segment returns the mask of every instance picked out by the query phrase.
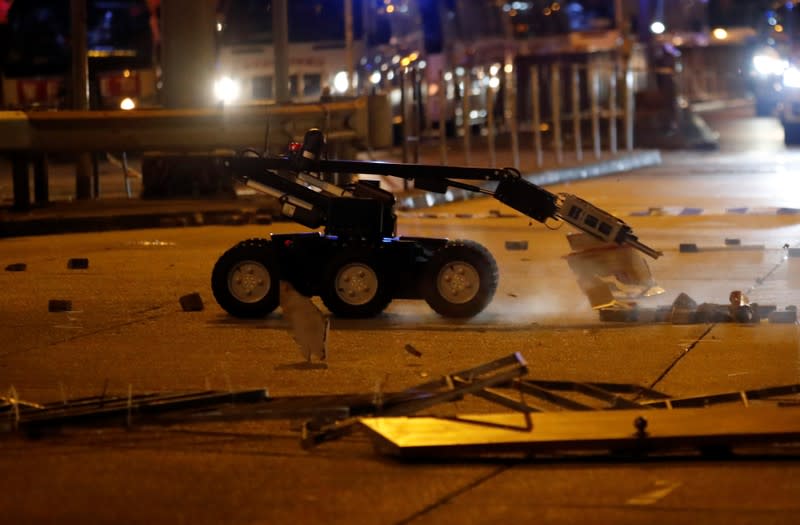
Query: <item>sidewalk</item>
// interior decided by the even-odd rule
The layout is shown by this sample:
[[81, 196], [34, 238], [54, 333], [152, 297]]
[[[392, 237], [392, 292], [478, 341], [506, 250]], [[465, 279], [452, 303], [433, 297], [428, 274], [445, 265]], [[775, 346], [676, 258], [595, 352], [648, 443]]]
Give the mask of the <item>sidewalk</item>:
[[[5, 237], [163, 227], [266, 223], [273, 219], [280, 220], [276, 200], [268, 196], [240, 190], [236, 198], [140, 199], [141, 181], [139, 177], [130, 177], [131, 198], [127, 194], [124, 174], [115, 159], [103, 160], [99, 166], [99, 198], [91, 200], [74, 201], [75, 185], [74, 169], [68, 163], [51, 161], [49, 185], [50, 203], [24, 212], [12, 211], [13, 193], [10, 163], [0, 158], [0, 237]], [[530, 142], [520, 142], [519, 170], [529, 181], [542, 186], [612, 174], [660, 164], [661, 158], [659, 150], [622, 150], [613, 155], [606, 151], [597, 159], [592, 151], [583, 151], [583, 159], [577, 159], [575, 152], [565, 150], [560, 163], [553, 151], [544, 151], [539, 165]], [[384, 176], [382, 183], [396, 194], [399, 208], [416, 209], [476, 196], [463, 190], [452, 190], [445, 194], [428, 193], [412, 190], [403, 180]], [[472, 142], [469, 158], [465, 155], [461, 143], [450, 143], [447, 150], [447, 166], [492, 167], [492, 156], [485, 141], [475, 137]], [[438, 144], [432, 143], [420, 147], [418, 164], [441, 165], [441, 154]], [[402, 162], [402, 148], [360, 154], [358, 159], [394, 162]], [[494, 157], [494, 167], [512, 167], [514, 162], [511, 150], [507, 144], [498, 144]], [[138, 159], [130, 159], [133, 171], [139, 171]]]

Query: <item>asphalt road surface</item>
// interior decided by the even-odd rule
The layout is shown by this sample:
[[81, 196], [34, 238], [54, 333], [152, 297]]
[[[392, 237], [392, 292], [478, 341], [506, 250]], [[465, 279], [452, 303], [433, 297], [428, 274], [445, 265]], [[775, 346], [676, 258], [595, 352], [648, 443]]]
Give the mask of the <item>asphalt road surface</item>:
[[[509, 216], [495, 217], [489, 211], [504, 208], [490, 198], [438, 207], [428, 217], [405, 213], [399, 220], [400, 234], [472, 239], [485, 245], [498, 260], [501, 281], [493, 303], [477, 318], [459, 322], [440, 318], [422, 301], [396, 301], [376, 320], [333, 320], [326, 364], [305, 365], [280, 310], [264, 320], [236, 320], [215, 305], [208, 280], [216, 257], [239, 240], [303, 228], [290, 224], [150, 230], [7, 239], [0, 241], [0, 266], [24, 262], [26, 271], [0, 273], [0, 390], [35, 403], [104, 394], [267, 388], [272, 396], [393, 392], [518, 351], [526, 358], [532, 378], [635, 383], [678, 397], [800, 383], [797, 324], [604, 323], [591, 308], [562, 256], [569, 252], [565, 227], [554, 231], [505, 209]], [[518, 458], [404, 462], [378, 454], [367, 437], [359, 433], [303, 451], [296, 421], [244, 421], [229, 423], [179, 422], [171, 426], [73, 428], [35, 440], [7, 432], [0, 453], [0, 514], [6, 523], [511, 523], [796, 523], [800, 510], [800, 465], [796, 451], [741, 459], [682, 456], [653, 460], [629, 458]], [[800, 303], [800, 258], [790, 257], [786, 247], [800, 247], [800, 233], [799, 150], [786, 150], [776, 120], [752, 118], [743, 110], [713, 117], [712, 123], [723, 133], [720, 151], [665, 153], [663, 166], [549, 189], [577, 194], [627, 220], [641, 240], [665, 253], [649, 265], [664, 294], [640, 300], [644, 307], [668, 306], [682, 291], [698, 302], [726, 303], [732, 290], [742, 290], [754, 302], [784, 307]], [[203, 311], [183, 312], [178, 298], [197, 291], [205, 302]], [[452, 415], [480, 408], [467, 398], [438, 409]], [[72, 311], [48, 312], [50, 299], [71, 300]], [[68, 258], [87, 257], [87, 269], [67, 269]], [[507, 250], [505, 241], [528, 241], [528, 250]], [[787, 419], [798, 424], [798, 408], [787, 407]], [[697, 253], [680, 252], [680, 243], [702, 247]], [[738, 239], [743, 248], [725, 248], [725, 239]]]

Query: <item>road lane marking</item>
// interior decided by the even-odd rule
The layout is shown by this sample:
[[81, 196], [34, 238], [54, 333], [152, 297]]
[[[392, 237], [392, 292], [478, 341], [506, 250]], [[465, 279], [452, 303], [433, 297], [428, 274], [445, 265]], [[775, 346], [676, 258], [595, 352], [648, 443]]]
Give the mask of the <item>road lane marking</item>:
[[655, 489], [629, 499], [626, 502], [627, 505], [651, 505], [658, 502], [667, 496], [681, 485], [681, 482], [671, 482], [664, 480], [660, 480], [655, 483], [658, 488]]

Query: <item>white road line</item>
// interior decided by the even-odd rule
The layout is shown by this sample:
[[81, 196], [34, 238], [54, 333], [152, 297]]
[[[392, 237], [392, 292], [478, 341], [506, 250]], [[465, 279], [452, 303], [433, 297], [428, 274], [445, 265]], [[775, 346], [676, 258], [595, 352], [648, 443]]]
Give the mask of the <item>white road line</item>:
[[671, 482], [663, 480], [660, 480], [655, 483], [658, 488], [655, 489], [634, 497], [627, 500], [626, 504], [631, 505], [650, 505], [658, 502], [667, 496], [681, 485], [681, 482]]

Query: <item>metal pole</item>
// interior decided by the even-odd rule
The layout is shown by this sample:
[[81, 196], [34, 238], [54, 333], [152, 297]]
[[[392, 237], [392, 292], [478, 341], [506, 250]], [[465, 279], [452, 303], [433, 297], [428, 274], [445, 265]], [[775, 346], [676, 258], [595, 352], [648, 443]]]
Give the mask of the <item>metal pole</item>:
[[580, 162], [583, 158], [582, 149], [580, 95], [580, 79], [579, 64], [572, 64], [572, 108], [573, 126], [574, 142], [576, 155], [576, 159]]
[[561, 124], [561, 90], [560, 67], [560, 63], [555, 63], [551, 65], [551, 104], [554, 144], [556, 156], [556, 161], [559, 165], [563, 162], [563, 146]]
[[625, 20], [623, 4], [623, 0], [614, 0], [614, 9], [615, 21], [616, 29], [619, 31], [620, 35], [625, 36], [624, 34], [626, 31], [626, 24]]
[[634, 87], [634, 73], [628, 65], [625, 72], [625, 135], [626, 151], [632, 151], [634, 147], [634, 126], [635, 110]]
[[532, 107], [532, 120], [534, 143], [534, 150], [536, 154], [536, 162], [538, 167], [542, 167], [543, 163], [542, 138], [541, 133], [541, 110], [539, 80], [539, 70], [537, 65], [533, 65], [531, 73]]
[[494, 100], [496, 93], [495, 89], [491, 85], [486, 87], [487, 111], [487, 140], [489, 156], [490, 167], [495, 169], [496, 165], [495, 132], [495, 120], [494, 116], [495, 100]]
[[275, 85], [276, 102], [280, 104], [289, 102], [291, 97], [289, 89], [288, 29], [288, 13], [287, 0], [272, 0], [272, 6], [273, 10], [272, 15], [273, 39], [274, 43]]
[[589, 68], [590, 80], [590, 100], [591, 110], [592, 132], [592, 137], [595, 157], [599, 159], [601, 155], [600, 126], [600, 116], [598, 96], [599, 96], [599, 87], [597, 70], [595, 64], [590, 64]]
[[402, 162], [407, 164], [409, 155], [408, 144], [407, 102], [406, 81], [407, 67], [402, 67], [400, 71], [400, 103], [401, 125], [402, 157]]
[[47, 153], [39, 153], [34, 156], [33, 163], [34, 193], [34, 201], [38, 204], [45, 204], [49, 202], [48, 169], [48, 158]]
[[520, 169], [519, 137], [519, 124], [518, 120], [516, 99], [517, 95], [516, 78], [516, 72], [513, 66], [512, 57], [507, 57], [506, 61], [505, 80], [506, 84], [505, 97], [505, 105], [504, 118], [509, 128], [511, 136], [512, 160], [514, 169]]
[[353, 95], [355, 84], [354, 62], [353, 25], [353, 0], [345, 0], [345, 41], [348, 81], [348, 95]]
[[[86, 0], [71, 0], [71, 27], [72, 49], [72, 107], [77, 110], [89, 110], [89, 80], [87, 44], [87, 9]], [[92, 166], [90, 153], [81, 153], [77, 156], [75, 169], [76, 179], [76, 198], [80, 200], [92, 199]]]
[[444, 72], [440, 70], [439, 75], [439, 81], [440, 89], [438, 94], [439, 114], [439, 137], [440, 165], [447, 165], [447, 149], [446, 126], [446, 119], [447, 113], [446, 103], [447, 85]]
[[616, 154], [618, 149], [617, 144], [617, 116], [618, 112], [617, 105], [617, 71], [616, 64], [612, 63], [610, 67], [609, 82], [609, 146], [612, 154]]
[[412, 69], [412, 100], [413, 104], [412, 108], [413, 116], [413, 163], [419, 163], [421, 136], [422, 131], [421, 127], [422, 123], [422, 95], [420, 73], [416, 67]]
[[12, 208], [16, 211], [29, 211], [31, 206], [30, 199], [30, 187], [29, 166], [26, 153], [20, 152], [16, 152], [11, 155], [14, 202]]
[[464, 146], [465, 162], [465, 166], [470, 166], [471, 162], [471, 142], [470, 109], [471, 83], [471, 73], [467, 67], [464, 74], [463, 83], [462, 112], [463, 144]]
[[72, 105], [75, 110], [89, 110], [89, 80], [87, 44], [87, 11], [86, 0], [71, 0], [71, 28], [72, 50]]

